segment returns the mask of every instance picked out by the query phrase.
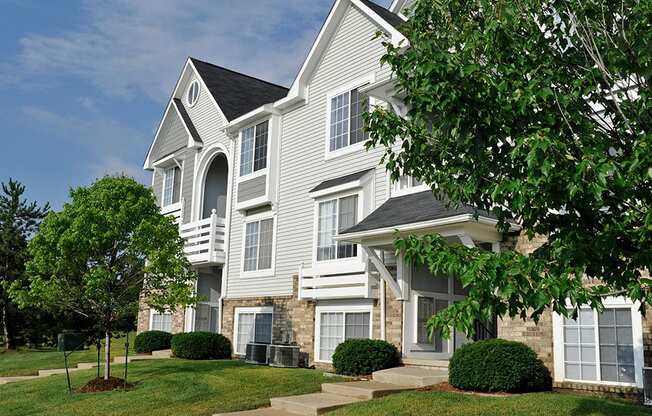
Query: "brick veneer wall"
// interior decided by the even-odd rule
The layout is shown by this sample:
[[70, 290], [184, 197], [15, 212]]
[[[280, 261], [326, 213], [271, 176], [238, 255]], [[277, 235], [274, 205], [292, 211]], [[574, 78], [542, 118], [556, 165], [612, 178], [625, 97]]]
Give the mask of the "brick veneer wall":
[[[137, 334], [149, 330], [150, 318], [150, 308], [141, 300], [138, 314], [137, 329]], [[184, 332], [185, 328], [185, 309], [175, 311], [172, 315], [172, 333], [180, 333]]]

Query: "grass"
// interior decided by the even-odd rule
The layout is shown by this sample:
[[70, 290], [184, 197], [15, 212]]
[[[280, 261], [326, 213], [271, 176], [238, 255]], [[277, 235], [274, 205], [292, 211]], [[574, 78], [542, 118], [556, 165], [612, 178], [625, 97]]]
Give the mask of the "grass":
[[[56, 351], [56, 348], [30, 349], [24, 348], [20, 348], [16, 351], [0, 352], [0, 377], [15, 376], [36, 375], [40, 369], [47, 369], [64, 368], [64, 360], [63, 353]], [[81, 362], [97, 362], [97, 349], [93, 346], [87, 350], [77, 351], [69, 356], [69, 366], [75, 366]], [[111, 357], [124, 355], [125, 345], [125, 337], [112, 340], [111, 353]], [[135, 337], [135, 333], [129, 335], [130, 345], [130, 356], [133, 352], [133, 341]], [[104, 352], [102, 351], [102, 362]]]
[[[68, 395], [64, 376], [56, 376], [0, 386], [0, 413], [5, 416], [49, 415], [66, 416], [79, 415], [90, 416], [94, 415], [111, 416], [128, 415], [149, 416], [182, 415], [186, 416], [211, 415], [215, 413], [252, 409], [267, 405], [271, 397], [311, 393], [319, 390], [322, 382], [339, 380], [326, 379], [321, 371], [305, 369], [283, 369], [248, 365], [238, 361], [193, 361], [174, 359], [157, 361], [135, 362], [129, 365], [129, 382], [136, 383], [135, 389], [127, 392], [119, 391], [101, 393]], [[72, 372], [74, 388], [79, 387], [95, 376], [93, 371]]]
[[448, 415], [455, 416], [480, 415], [487, 416], [538, 415], [561, 416], [651, 416], [652, 412], [643, 406], [622, 401], [602, 399], [593, 397], [558, 393], [537, 393], [500, 397], [489, 397], [456, 393], [428, 392], [407, 392], [368, 402], [351, 405], [328, 414], [331, 416], [375, 416], [379, 415], [408, 416]]

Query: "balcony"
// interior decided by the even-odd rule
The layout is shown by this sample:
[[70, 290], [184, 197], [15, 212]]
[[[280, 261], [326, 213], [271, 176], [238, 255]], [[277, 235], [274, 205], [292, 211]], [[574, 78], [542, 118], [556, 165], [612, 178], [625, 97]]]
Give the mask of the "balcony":
[[345, 273], [338, 269], [337, 265], [329, 266], [321, 266], [314, 268], [300, 268], [299, 274], [298, 291], [299, 299], [311, 299], [315, 300], [336, 299], [367, 298], [373, 298], [376, 286], [377, 278], [368, 269], [367, 265], [361, 263], [352, 268], [347, 268]]
[[225, 219], [217, 216], [215, 209], [210, 217], [199, 221], [182, 224], [180, 224], [180, 235], [185, 241], [184, 248], [184, 252], [188, 259], [193, 265], [204, 264], [223, 264], [225, 260], [225, 238], [226, 234]]

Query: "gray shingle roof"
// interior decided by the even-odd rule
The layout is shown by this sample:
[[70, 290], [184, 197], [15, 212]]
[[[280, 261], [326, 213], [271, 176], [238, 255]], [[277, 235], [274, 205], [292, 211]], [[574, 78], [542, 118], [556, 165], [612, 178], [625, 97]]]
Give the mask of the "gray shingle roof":
[[[463, 214], [474, 214], [475, 210], [470, 206], [451, 207], [447, 206], [447, 199], [437, 198], [430, 190], [426, 191], [393, 198], [391, 198], [356, 225], [341, 232], [338, 234], [343, 235], [378, 229], [381, 229], [422, 222], [435, 220]], [[484, 211], [479, 211], [478, 214], [485, 217], [494, 218], [493, 215]]]
[[340, 185], [355, 181], [363, 177], [367, 173], [373, 170], [373, 168], [350, 174], [340, 177], [327, 180], [322, 182], [308, 192], [315, 192], [321, 190], [331, 188]]
[[226, 117], [230, 121], [255, 109], [265, 104], [271, 103], [285, 97], [289, 90], [285, 87], [278, 85], [193, 58], [190, 58], [213, 97]]
[[398, 30], [401, 25], [405, 23], [405, 20], [398, 15], [383, 7], [370, 0], [361, 0], [361, 2], [371, 9], [383, 19]]
[[202, 142], [201, 138], [186, 110], [181, 100], [175, 97], [173, 100], [175, 106], [178, 110], [181, 115], [182, 120], [190, 132], [194, 140], [198, 142]]

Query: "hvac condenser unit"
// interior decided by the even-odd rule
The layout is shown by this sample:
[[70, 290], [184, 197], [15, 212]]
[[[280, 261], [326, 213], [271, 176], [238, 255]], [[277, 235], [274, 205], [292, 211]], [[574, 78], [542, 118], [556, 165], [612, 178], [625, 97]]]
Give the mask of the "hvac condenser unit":
[[299, 367], [299, 347], [295, 345], [269, 345], [269, 365], [276, 367]]
[[245, 362], [253, 364], [257, 364], [264, 365], [268, 363], [268, 350], [269, 344], [249, 343], [246, 346]]

